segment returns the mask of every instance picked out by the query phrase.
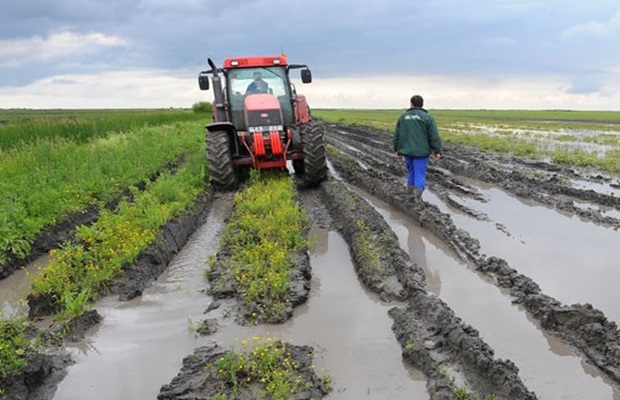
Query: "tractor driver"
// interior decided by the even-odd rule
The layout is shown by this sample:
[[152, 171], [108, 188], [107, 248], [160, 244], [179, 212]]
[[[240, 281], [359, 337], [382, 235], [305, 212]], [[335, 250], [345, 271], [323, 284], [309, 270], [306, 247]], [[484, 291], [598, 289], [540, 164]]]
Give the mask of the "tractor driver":
[[262, 75], [260, 71], [255, 71], [253, 75], [254, 81], [249, 84], [246, 90], [246, 94], [263, 93], [268, 93], [269, 87], [267, 83], [262, 79]]

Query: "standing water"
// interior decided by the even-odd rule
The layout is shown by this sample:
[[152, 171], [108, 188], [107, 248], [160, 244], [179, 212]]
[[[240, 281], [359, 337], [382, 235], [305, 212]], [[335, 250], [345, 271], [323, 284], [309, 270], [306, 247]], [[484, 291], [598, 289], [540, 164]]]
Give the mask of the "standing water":
[[47, 264], [49, 259], [48, 254], [39, 258], [27, 266], [14, 272], [6, 278], [0, 281], [0, 314], [3, 318], [8, 317], [14, 317], [16, 318], [28, 316], [28, 305], [26, 301], [26, 297], [31, 291], [31, 282], [28, 275], [38, 275], [39, 268]]
[[396, 305], [383, 302], [362, 288], [353, 267], [346, 243], [338, 233], [313, 227], [311, 237], [316, 244], [311, 255], [312, 277], [310, 298], [307, 303], [296, 308], [294, 318], [281, 325], [263, 325], [243, 328], [235, 325], [224, 327], [216, 334], [217, 340], [230, 346], [235, 340], [254, 336], [269, 335], [287, 341], [292, 339], [295, 344], [313, 345], [315, 352], [314, 364], [319, 370], [324, 368], [326, 373], [332, 377], [334, 390], [327, 398], [331, 400], [368, 399], [424, 399], [429, 397], [426, 387], [426, 378], [418, 371], [403, 362], [400, 347], [391, 329], [392, 321], [386, 312]]
[[200, 345], [200, 338], [191, 332], [191, 319], [199, 317], [207, 306], [208, 299], [203, 292], [205, 263], [209, 256], [217, 251], [219, 236], [224, 226], [224, 219], [230, 214], [230, 200], [216, 199], [213, 204], [206, 223], [195, 232], [182, 250], [173, 260], [157, 281], [140, 296], [128, 302], [121, 302], [113, 298], [106, 298], [96, 304], [96, 308], [105, 317], [95, 333], [74, 349], [76, 363], [68, 368], [68, 374], [58, 387], [54, 400], [95, 399], [107, 400], [112, 399], [152, 400], [156, 398], [162, 385], [168, 383], [179, 371], [182, 359]]
[[457, 255], [435, 236], [424, 229], [405, 215], [379, 200], [367, 194], [363, 194], [377, 209], [396, 233], [403, 248], [407, 250], [414, 261], [424, 270], [427, 277], [428, 289], [445, 301], [465, 322], [475, 327], [486, 342], [494, 349], [497, 358], [510, 359], [520, 368], [519, 374], [526, 386], [535, 392], [540, 399], [551, 400], [620, 400], [620, 394], [612, 385], [604, 381], [600, 374], [572, 352], [570, 348], [558, 340], [545, 334], [525, 310], [513, 304], [509, 296], [460, 260]]

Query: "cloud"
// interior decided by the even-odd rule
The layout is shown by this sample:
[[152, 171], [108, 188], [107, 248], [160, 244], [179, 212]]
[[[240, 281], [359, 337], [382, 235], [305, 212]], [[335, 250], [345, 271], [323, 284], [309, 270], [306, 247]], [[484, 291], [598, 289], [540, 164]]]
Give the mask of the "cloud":
[[[139, 93], [151, 91], [149, 79], [140, 79], [135, 73], [142, 70], [152, 79], [154, 71], [177, 82], [177, 77], [192, 71], [185, 84], [194, 89], [196, 73], [204, 68], [207, 56], [219, 63], [225, 58], [235, 56], [287, 53], [291, 62], [309, 64], [318, 82], [340, 82], [341, 87], [320, 87], [326, 94], [319, 103], [331, 105], [337, 99], [344, 108], [354, 104], [398, 106], [396, 98], [374, 82], [370, 91], [355, 88], [347, 78], [365, 87], [367, 76], [381, 82], [383, 77], [396, 81], [402, 77], [434, 79], [438, 77], [454, 83], [454, 87], [436, 86], [448, 104], [465, 104], [454, 93], [468, 88], [475, 91], [466, 96], [478, 102], [478, 93], [486, 93], [490, 109], [496, 104], [506, 104], [490, 88], [507, 91], [516, 107], [531, 101], [542, 94], [532, 86], [530, 94], [514, 88], [512, 83], [537, 78], [543, 83], [553, 81], [556, 85], [543, 85], [560, 100], [567, 96], [595, 96], [613, 92], [618, 83], [610, 83], [618, 74], [608, 72], [619, 63], [613, 49], [620, 40], [620, 13], [616, 0], [596, 0], [596, 4], [573, 0], [471, 0], [463, 13], [462, 2], [455, 0], [392, 0], [388, 6], [378, 2], [361, 4], [354, 0], [305, 2], [301, 0], [180, 0], [172, 2], [165, 0], [80, 0], [76, 3], [65, 0], [3, 0], [0, 16], [0, 90], [14, 94], [27, 93], [34, 87], [47, 89], [56, 78], [56, 95], [73, 105], [77, 88], [88, 85], [85, 81], [99, 79], [122, 92], [126, 88], [108, 80], [110, 76], [123, 77], [129, 70], [135, 79], [134, 90], [125, 92], [126, 96], [144, 99]], [[155, 97], [144, 102], [166, 106], [166, 100]], [[88, 104], [107, 104], [105, 100], [87, 99]], [[386, 81], [385, 85], [396, 90], [399, 86]], [[182, 101], [191, 102], [196, 96], [188, 96]], [[53, 101], [50, 93], [45, 104]]]
[[107, 35], [102, 33], [94, 33], [82, 34], [66, 31], [52, 34], [47, 37], [35, 36], [27, 38], [0, 40], [0, 61], [0, 66], [15, 68], [28, 64], [40, 62], [48, 62], [75, 55], [84, 56], [82, 55], [96, 53], [102, 49], [112, 47], [125, 46], [129, 44], [129, 41], [120, 37]]
[[575, 25], [563, 31], [560, 37], [564, 40], [573, 40], [577, 39], [582, 40], [588, 40], [594, 38], [617, 38], [620, 31], [620, 9], [614, 15], [607, 20], [602, 21], [594, 20], [589, 21]]
[[[305, 85], [295, 80], [298, 93], [306, 94], [311, 108], [406, 109], [412, 94], [421, 94], [425, 99], [425, 105], [430, 109], [552, 109], [603, 110], [616, 109], [620, 101], [620, 77], [611, 82], [605, 80], [599, 91], [595, 91], [597, 82], [579, 81], [569, 77], [553, 76], [461, 76], [435, 74], [431, 75], [400, 75], [396, 76], [372, 75], [362, 77], [332, 78], [315, 77], [313, 84]], [[197, 74], [192, 70], [172, 70], [151, 69], [147, 70], [114, 71], [95, 74], [67, 74], [48, 77], [25, 86], [13, 88], [0, 88], [0, 108], [166, 108], [171, 107], [188, 108], [197, 101], [213, 101], [213, 91], [200, 92], [197, 83]]]
[[599, 75], [580, 75], [573, 80], [569, 86], [566, 91], [572, 94], [588, 94], [600, 92], [604, 86], [604, 79]]
[[130, 71], [112, 71], [95, 74], [70, 74], [47, 77], [22, 87], [0, 88], [0, 108], [40, 108], [44, 109], [59, 108], [147, 108], [190, 107], [195, 102], [206, 99], [198, 88], [197, 75], [192, 71], [138, 70]]

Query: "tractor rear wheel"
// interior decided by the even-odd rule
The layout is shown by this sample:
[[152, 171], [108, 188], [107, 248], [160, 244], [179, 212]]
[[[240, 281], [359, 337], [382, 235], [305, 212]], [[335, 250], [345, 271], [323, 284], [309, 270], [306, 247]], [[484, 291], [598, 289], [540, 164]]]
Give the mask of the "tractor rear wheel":
[[230, 141], [229, 134], [225, 131], [212, 131], [207, 133], [206, 138], [206, 151], [210, 181], [213, 187], [217, 190], [229, 190], [236, 189], [238, 183], [237, 176], [232, 161]]
[[322, 125], [311, 125], [304, 131], [302, 135], [303, 151], [304, 155], [303, 174], [305, 184], [310, 187], [316, 186], [321, 182], [325, 180], [327, 176], [327, 169], [324, 140], [324, 131]]

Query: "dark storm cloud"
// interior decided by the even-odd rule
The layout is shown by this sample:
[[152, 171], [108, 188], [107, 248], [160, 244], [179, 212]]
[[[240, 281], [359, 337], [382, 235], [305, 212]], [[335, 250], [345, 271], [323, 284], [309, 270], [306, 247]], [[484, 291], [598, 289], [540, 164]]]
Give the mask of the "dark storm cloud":
[[[457, 72], [475, 68], [485, 70], [527, 71], [535, 69], [544, 55], [570, 51], [570, 44], [557, 43], [563, 31], [580, 22], [576, 11], [570, 12], [571, 2], [497, 1], [480, 1], [464, 4], [454, 1], [392, 1], [386, 6], [377, 2], [333, 1], [187, 1], [142, 0], [138, 1], [62, 0], [37, 0], [33, 1], [9, 1], [0, 14], [3, 38], [45, 35], [61, 29], [79, 33], [98, 32], [127, 38], [133, 42], [134, 57], [122, 58], [118, 62], [141, 61], [154, 67], [174, 68], [190, 63], [201, 62], [209, 55], [221, 58], [235, 54], [259, 54], [279, 52], [282, 48], [289, 53], [309, 56], [330, 75], [373, 71], [380, 67], [389, 72]], [[540, 66], [550, 68], [566, 67], [541, 60]], [[581, 17], [581, 23], [588, 23], [586, 14]], [[605, 7], [604, 0], [599, 7]]]
[[[616, 56], [620, 39], [620, 7], [615, 0], [599, 0], [595, 4], [569, 0], [476, 0], [465, 3], [455, 0], [395, 0], [385, 3], [367, 1], [237, 0], [0, 0], [0, 86], [28, 84], [47, 76], [74, 73], [92, 74], [102, 71], [148, 69], [177, 70], [203, 70], [207, 56], [218, 61], [230, 56], [287, 53], [291, 61], [310, 64], [316, 76], [328, 78], [354, 76], [405, 74], [422, 75], [479, 76], [492, 79], [506, 76], [558, 74], [571, 75], [577, 83], [594, 73], [603, 81], [619, 65]], [[583, 85], [576, 83], [570, 91], [579, 91]], [[14, 51], [15, 47], [25, 48], [24, 52]], [[80, 47], [74, 41], [82, 41], [86, 44]]]

